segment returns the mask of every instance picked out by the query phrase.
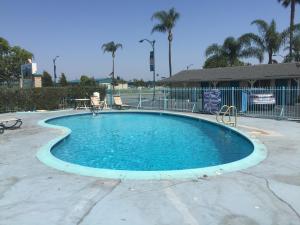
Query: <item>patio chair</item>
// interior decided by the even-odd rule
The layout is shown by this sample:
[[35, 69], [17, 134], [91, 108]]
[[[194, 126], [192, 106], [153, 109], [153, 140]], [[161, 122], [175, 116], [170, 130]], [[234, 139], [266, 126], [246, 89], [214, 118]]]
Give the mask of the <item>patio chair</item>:
[[131, 106], [122, 103], [122, 100], [120, 96], [113, 96], [114, 101], [114, 105], [118, 107], [117, 108], [121, 109], [124, 108], [128, 108]]
[[100, 100], [100, 93], [98, 92], [93, 92], [93, 96], [98, 97]]
[[22, 123], [23, 123], [21, 119], [15, 118], [6, 118], [4, 119], [0, 119], [0, 127], [1, 127], [0, 129], [16, 129], [21, 127]]
[[102, 110], [104, 106], [104, 102], [99, 100], [101, 99], [97, 96], [91, 96], [91, 109], [98, 110]]

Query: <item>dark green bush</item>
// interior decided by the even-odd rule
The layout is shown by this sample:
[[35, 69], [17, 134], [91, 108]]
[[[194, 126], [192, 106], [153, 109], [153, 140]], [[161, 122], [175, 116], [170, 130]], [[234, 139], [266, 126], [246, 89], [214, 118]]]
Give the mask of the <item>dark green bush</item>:
[[21, 111], [46, 110], [53, 110], [58, 109], [64, 107], [71, 107], [75, 105], [73, 99], [78, 98], [89, 98], [93, 92], [99, 92], [102, 100], [104, 99], [106, 92], [106, 86], [87, 87], [81, 86], [70, 86], [68, 87], [49, 87], [29, 89], [4, 88], [0, 88], [0, 112]]

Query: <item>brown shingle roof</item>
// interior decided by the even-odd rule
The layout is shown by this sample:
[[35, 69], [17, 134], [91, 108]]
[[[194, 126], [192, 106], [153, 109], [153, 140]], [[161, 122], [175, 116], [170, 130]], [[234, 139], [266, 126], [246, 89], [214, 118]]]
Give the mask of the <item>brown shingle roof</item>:
[[222, 81], [226, 81], [249, 80], [256, 80], [277, 79], [300, 78], [300, 63], [286, 63], [284, 64], [265, 64], [249, 66], [228, 67], [222, 68], [217, 68], [194, 70], [185, 70], [178, 73], [174, 75], [170, 78], [165, 79], [162, 81], [168, 83], [185, 82], [191, 82]]

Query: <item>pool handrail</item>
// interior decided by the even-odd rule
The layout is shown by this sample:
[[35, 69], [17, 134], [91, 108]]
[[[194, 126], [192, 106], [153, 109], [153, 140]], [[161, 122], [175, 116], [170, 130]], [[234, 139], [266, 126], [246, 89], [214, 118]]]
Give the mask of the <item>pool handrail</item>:
[[[234, 106], [223, 105], [218, 113], [217, 112], [216, 118], [217, 122], [222, 123], [226, 125], [229, 125], [235, 127], [237, 126], [237, 108]], [[226, 116], [228, 116], [228, 118], [226, 121]], [[222, 115], [221, 119], [220, 120], [221, 113]], [[234, 120], [232, 120], [232, 117], [234, 117]]]
[[221, 114], [224, 114], [227, 110], [229, 107], [228, 105], [223, 105], [219, 111], [217, 112], [216, 117], [216, 121], [220, 123], [223, 121], [221, 120], [223, 119], [219, 118]]

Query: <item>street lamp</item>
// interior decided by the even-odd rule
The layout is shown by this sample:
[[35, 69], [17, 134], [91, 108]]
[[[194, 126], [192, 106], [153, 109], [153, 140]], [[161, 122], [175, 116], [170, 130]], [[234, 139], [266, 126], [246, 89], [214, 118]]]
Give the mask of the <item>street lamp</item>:
[[56, 64], [55, 64], [58, 57], [59, 59], [59, 56], [57, 56], [53, 59], [54, 73], [54, 85], [56, 85], [56, 77], [57, 79], [56, 72]]
[[186, 66], [186, 70], [189, 70], [190, 67], [194, 65], [192, 64]]
[[155, 75], [156, 77], [155, 72], [155, 40], [151, 41], [147, 39], [143, 39], [138, 42], [143, 43], [144, 41], [148, 42], [151, 46], [152, 48], [152, 52], [150, 52], [150, 71], [153, 71], [153, 102], [155, 99]]

